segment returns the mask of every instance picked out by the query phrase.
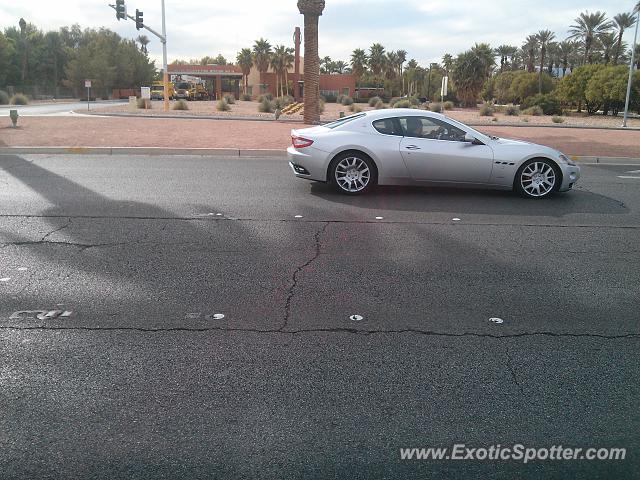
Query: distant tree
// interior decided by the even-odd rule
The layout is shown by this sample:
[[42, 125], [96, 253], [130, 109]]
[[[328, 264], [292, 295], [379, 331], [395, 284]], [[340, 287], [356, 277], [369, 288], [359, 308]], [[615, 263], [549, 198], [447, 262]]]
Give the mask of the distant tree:
[[495, 61], [493, 54], [493, 50], [486, 44], [476, 44], [472, 49], [458, 55], [454, 64], [453, 71], [453, 78], [457, 91], [458, 97], [466, 106], [475, 106], [479, 97], [479, 95], [486, 81], [489, 77]]
[[[601, 69], [595, 72], [588, 81], [585, 91], [585, 97], [587, 102], [591, 104], [590, 113], [594, 113], [602, 107], [603, 115], [607, 115], [611, 109], [616, 116], [624, 107], [626, 96], [629, 69], [625, 66], [620, 66], [610, 66]], [[637, 98], [638, 94], [637, 89], [640, 77], [636, 75], [632, 91], [633, 95]]]
[[137, 38], [138, 43], [140, 43], [141, 47], [141, 52], [145, 54], [149, 54], [148, 53], [147, 45], [150, 43], [150, 39], [145, 35], [139, 35]]
[[13, 45], [5, 35], [0, 31], [0, 86], [6, 85], [7, 77], [8, 76], [11, 64], [11, 60], [14, 56], [15, 52]]
[[621, 13], [614, 17], [613, 21], [617, 29], [617, 37], [616, 48], [613, 61], [614, 65], [617, 65], [619, 59], [623, 51], [623, 41], [622, 41], [624, 33], [627, 29], [632, 27], [635, 23], [635, 16], [629, 13]]
[[533, 73], [535, 70], [535, 63], [538, 44], [538, 40], [536, 35], [529, 35], [526, 39], [524, 44], [522, 47], [523, 56], [526, 62], [526, 69], [529, 73]]
[[386, 54], [385, 47], [378, 43], [374, 43], [370, 48], [369, 53], [369, 66], [372, 72], [376, 76], [380, 76], [385, 68]]
[[253, 66], [253, 56], [252, 52], [250, 48], [243, 48], [237, 55], [236, 60], [238, 65], [242, 71], [243, 75], [243, 93], [246, 95], [248, 92], [248, 77], [250, 73]]
[[599, 107], [590, 103], [586, 97], [586, 89], [591, 78], [599, 71], [607, 67], [603, 65], [597, 64], [588, 64], [576, 68], [571, 74], [566, 76], [560, 81], [556, 92], [559, 98], [565, 102], [576, 105], [579, 112], [582, 110], [582, 104], [586, 105], [589, 114], [595, 113]]
[[351, 65], [352, 71], [356, 78], [356, 81], [359, 82], [366, 71], [368, 59], [366, 52], [362, 49], [358, 49], [353, 50], [351, 57]]
[[540, 59], [539, 82], [539, 91], [538, 93], [542, 94], [542, 79], [544, 67], [545, 56], [549, 45], [555, 38], [555, 34], [549, 30], [541, 30], [536, 34], [536, 38], [538, 42], [540, 49]]
[[253, 48], [253, 62], [260, 74], [260, 82], [263, 86], [265, 82], [264, 78], [264, 74], [268, 71], [271, 59], [272, 49], [271, 44], [266, 40], [261, 38], [255, 42]]
[[575, 20], [575, 24], [570, 27], [569, 31], [571, 40], [575, 38], [582, 40], [584, 47], [584, 63], [592, 63], [592, 49], [598, 36], [606, 32], [612, 28], [612, 24], [607, 19], [605, 13], [598, 11], [594, 13], [582, 12]]

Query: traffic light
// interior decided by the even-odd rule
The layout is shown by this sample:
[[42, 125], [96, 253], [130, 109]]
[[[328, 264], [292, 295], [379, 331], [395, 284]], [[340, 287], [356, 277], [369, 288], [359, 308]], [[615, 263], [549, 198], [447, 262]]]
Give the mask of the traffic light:
[[143, 12], [136, 9], [136, 14], [135, 18], [136, 24], [136, 29], [139, 30], [143, 28], [144, 28], [143, 19]]
[[117, 20], [124, 19], [126, 19], [126, 12], [125, 1], [123, 0], [116, 0], [116, 16]]

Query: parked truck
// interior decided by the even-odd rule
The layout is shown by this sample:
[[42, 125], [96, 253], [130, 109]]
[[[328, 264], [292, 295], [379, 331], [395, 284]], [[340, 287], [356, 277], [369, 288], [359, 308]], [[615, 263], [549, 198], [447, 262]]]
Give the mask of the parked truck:
[[[162, 81], [157, 81], [152, 83], [151, 90], [151, 100], [164, 100], [164, 85]], [[175, 91], [174, 86], [170, 81], [168, 86], [169, 96], [169, 100], [173, 100], [175, 96]]]
[[175, 88], [175, 98], [189, 100], [209, 100], [211, 97], [203, 82], [193, 81], [181, 81], [176, 83]]

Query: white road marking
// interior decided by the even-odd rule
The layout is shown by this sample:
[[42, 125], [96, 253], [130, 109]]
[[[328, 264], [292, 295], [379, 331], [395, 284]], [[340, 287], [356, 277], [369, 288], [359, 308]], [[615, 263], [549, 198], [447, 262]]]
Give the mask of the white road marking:
[[16, 270], [21, 271], [25, 271], [29, 269], [25, 267], [24, 267], [20, 267]]
[[499, 318], [490, 318], [489, 321], [496, 324], [503, 324], [504, 322], [504, 320]]
[[462, 220], [459, 218], [453, 218], [452, 221], [457, 222]]
[[618, 178], [625, 179], [640, 179], [640, 176], [618, 176]]
[[304, 217], [301, 215], [297, 215], [293, 218], [300, 219]]
[[0, 278], [0, 282], [7, 282], [12, 278], [10, 277], [3, 277], [5, 278]]
[[385, 218], [383, 217], [380, 216], [376, 217], [376, 220], [382, 220]]
[[360, 321], [364, 320], [364, 317], [360, 315], [353, 315], [348, 318], [352, 321]]
[[640, 174], [640, 170], [633, 170], [635, 171], [629, 171], [625, 173], [634, 174]]

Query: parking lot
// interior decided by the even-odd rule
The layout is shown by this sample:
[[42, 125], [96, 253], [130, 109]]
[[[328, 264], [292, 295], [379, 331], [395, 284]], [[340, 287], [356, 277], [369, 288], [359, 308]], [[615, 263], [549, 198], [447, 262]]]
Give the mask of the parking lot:
[[[640, 166], [585, 166], [577, 190], [546, 201], [527, 201], [508, 192], [433, 188], [380, 188], [367, 197], [344, 197], [321, 185], [294, 179], [285, 160], [269, 158], [46, 156], [0, 155], [0, 400], [7, 412], [0, 420], [0, 461], [7, 478], [87, 477], [206, 478], [212, 471], [223, 477], [405, 478], [432, 475], [514, 478], [514, 474], [554, 478], [585, 473], [628, 479], [640, 468], [637, 402], [640, 391], [638, 307], [640, 300]], [[525, 466], [510, 462], [400, 461], [400, 448], [505, 444], [625, 447], [629, 452], [625, 462], [534, 462]]]

